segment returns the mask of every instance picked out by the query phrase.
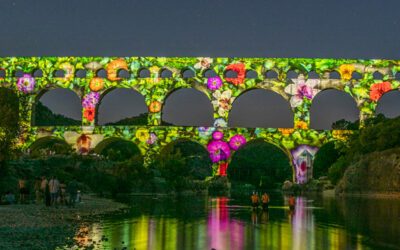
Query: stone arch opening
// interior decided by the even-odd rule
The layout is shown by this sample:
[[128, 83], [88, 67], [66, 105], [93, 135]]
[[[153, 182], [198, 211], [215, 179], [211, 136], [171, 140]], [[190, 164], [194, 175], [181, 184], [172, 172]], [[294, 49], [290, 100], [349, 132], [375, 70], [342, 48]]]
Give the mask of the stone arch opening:
[[262, 139], [258, 139], [249, 142], [233, 154], [228, 169], [228, 177], [233, 182], [244, 184], [247, 183], [259, 188], [271, 188], [280, 187], [284, 181], [293, 179], [294, 173], [293, 167], [291, 163], [291, 160], [287, 153], [277, 146]]
[[81, 100], [77, 94], [73, 91], [69, 89], [61, 88], [57, 88], [50, 90], [44, 91], [40, 94], [38, 96], [34, 105], [32, 115], [32, 126], [80, 126], [82, 119], [82, 111]]
[[210, 100], [205, 93], [202, 92], [193, 88], [181, 88], [173, 91], [167, 96], [164, 102], [162, 109], [162, 124], [165, 125], [188, 126], [207, 126], [205, 127], [213, 126], [214, 119], [213, 118], [213, 107]]
[[70, 154], [73, 150], [71, 146], [65, 141], [59, 138], [51, 136], [46, 136], [48, 137], [43, 137], [38, 139], [31, 144], [29, 148], [30, 155], [33, 157], [37, 157], [55, 155], [65, 155]]
[[195, 141], [187, 139], [179, 139], [168, 144], [161, 150], [160, 155], [158, 160], [161, 164], [160, 169], [163, 175], [167, 175], [166, 177], [174, 173], [168, 173], [169, 170], [179, 175], [192, 179], [199, 180], [203, 180], [207, 177], [212, 175], [212, 163], [209, 157], [209, 154], [205, 146]]
[[105, 157], [110, 160], [118, 162], [121, 161], [125, 161], [134, 158], [140, 158], [139, 161], [143, 164], [143, 158], [141, 152], [139, 148], [136, 144], [131, 141], [125, 140], [121, 138], [113, 137], [112, 138], [108, 138], [102, 141], [94, 148], [94, 152]]
[[0, 127], [13, 129], [18, 127], [19, 117], [19, 99], [17, 93], [11, 89], [0, 87]]
[[182, 70], [181, 73], [181, 77], [185, 79], [191, 78], [195, 77], [195, 73], [196, 75], [195, 71], [190, 68], [186, 68]]
[[314, 155], [313, 168], [313, 177], [316, 179], [322, 176], [327, 176], [328, 174], [329, 169], [332, 164], [335, 163], [340, 156], [341, 155], [339, 151], [336, 147], [336, 141], [332, 141], [325, 144], [321, 147], [318, 150], [315, 156]]
[[148, 114], [148, 110], [147, 106], [145, 102], [145, 98], [140, 93], [133, 89], [123, 88], [115, 88], [111, 89], [103, 94], [97, 107], [97, 125], [147, 125]]
[[360, 112], [354, 99], [351, 95], [343, 91], [335, 89], [325, 89], [317, 94], [313, 99], [310, 110], [310, 128], [319, 130], [342, 129], [355, 129], [359, 126], [355, 123], [359, 118]]
[[395, 118], [399, 116], [400, 116], [400, 91], [396, 90], [392, 90], [382, 95], [380, 99], [378, 101], [375, 111], [375, 115], [382, 114], [387, 118]]
[[236, 98], [232, 105], [232, 108], [229, 114], [228, 125], [230, 127], [246, 127], [253, 128], [257, 127], [272, 128], [292, 128], [293, 124], [294, 116], [289, 103], [280, 95], [274, 91], [263, 89], [254, 89], [246, 91]]

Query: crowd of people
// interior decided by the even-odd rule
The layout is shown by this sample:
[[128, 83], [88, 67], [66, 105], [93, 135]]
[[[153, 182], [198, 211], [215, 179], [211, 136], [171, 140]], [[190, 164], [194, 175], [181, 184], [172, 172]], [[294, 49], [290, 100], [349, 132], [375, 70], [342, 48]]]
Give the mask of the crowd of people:
[[[43, 204], [48, 207], [52, 206], [57, 207], [60, 205], [64, 205], [72, 207], [75, 207], [76, 202], [80, 202], [80, 192], [78, 189], [78, 184], [76, 180], [72, 180], [66, 186], [66, 183], [58, 180], [56, 176], [53, 176], [49, 179], [43, 175], [41, 178], [36, 178], [34, 182], [33, 188], [34, 202], [37, 204]], [[26, 204], [31, 202], [33, 197], [31, 193], [26, 179], [22, 178], [18, 180], [19, 202], [21, 204]], [[16, 197], [12, 191], [8, 191], [1, 197], [1, 204], [13, 204], [17, 203]]]

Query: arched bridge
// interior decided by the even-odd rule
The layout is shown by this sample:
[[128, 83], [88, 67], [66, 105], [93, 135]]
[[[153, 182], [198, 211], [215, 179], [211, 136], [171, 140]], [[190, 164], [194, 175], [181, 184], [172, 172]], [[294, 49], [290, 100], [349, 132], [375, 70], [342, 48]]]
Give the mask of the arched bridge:
[[[121, 138], [134, 142], [141, 150], [147, 164], [168, 144], [179, 139], [193, 140], [203, 145], [209, 151], [215, 174], [224, 174], [232, 154], [247, 142], [257, 139], [262, 139], [277, 146], [288, 155], [292, 162], [294, 173], [293, 178], [298, 182], [305, 182], [312, 174], [312, 159], [320, 146], [334, 140], [344, 140], [349, 131], [339, 130], [320, 130], [310, 129], [310, 108], [314, 98], [320, 92], [326, 89], [336, 89], [347, 93], [355, 100], [360, 111], [360, 121], [374, 115], [378, 99], [386, 92], [399, 88], [400, 83], [396, 78], [400, 65], [400, 61], [386, 60], [301, 59], [275, 58], [182, 58], [132, 57], [117, 58], [105, 57], [21, 57], [0, 58], [0, 87], [12, 89], [18, 94], [20, 103], [19, 118], [21, 131], [18, 145], [26, 150], [38, 140], [47, 137], [55, 137], [65, 140], [79, 152], [89, 152], [115, 138]], [[286, 128], [235, 128], [227, 126], [228, 115], [234, 100], [243, 93], [252, 89], [264, 89], [275, 92], [287, 101], [293, 113], [293, 126]], [[209, 98], [214, 110], [214, 127], [194, 127], [162, 126], [161, 119], [162, 108], [167, 96], [179, 88], [194, 88], [201, 91]], [[114, 88], [132, 88], [143, 96], [149, 111], [147, 126], [97, 126], [97, 110], [102, 97]], [[36, 126], [34, 119], [34, 106], [43, 93], [56, 88], [65, 88], [73, 91], [82, 99], [82, 126], [64, 126], [46, 127]]]

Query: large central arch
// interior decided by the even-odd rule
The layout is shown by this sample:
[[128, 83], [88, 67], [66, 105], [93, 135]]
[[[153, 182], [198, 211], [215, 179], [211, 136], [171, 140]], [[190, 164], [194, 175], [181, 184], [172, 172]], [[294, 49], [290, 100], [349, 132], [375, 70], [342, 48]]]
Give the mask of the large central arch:
[[292, 180], [295, 175], [295, 170], [293, 166], [290, 154], [273, 144], [261, 139], [257, 139], [249, 142], [232, 155], [232, 159], [228, 168], [228, 175], [231, 180], [246, 183], [250, 183], [259, 188], [274, 188], [275, 181], [282, 183], [286, 180]]

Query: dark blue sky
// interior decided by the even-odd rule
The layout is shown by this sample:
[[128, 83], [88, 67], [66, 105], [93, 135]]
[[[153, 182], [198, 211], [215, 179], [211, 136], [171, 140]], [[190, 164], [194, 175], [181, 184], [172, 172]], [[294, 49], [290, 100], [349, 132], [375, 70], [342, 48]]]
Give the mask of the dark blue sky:
[[[39, 1], [4, 0], [0, 1], [0, 21], [1, 25], [0, 46], [0, 56], [174, 56], [269, 57], [311, 57], [400, 59], [400, 1], [396, 0], [347, 0], [323, 1], [325, 0], [283, 1], [254, 0], [250, 1], [237, 0], [183, 1], [125, 0], [111, 1], [89, 0], [43, 0]], [[57, 110], [66, 105], [60, 101], [65, 98], [55, 98], [49, 95], [46, 102]], [[334, 100], [341, 102], [335, 94], [323, 105], [332, 106]], [[190, 92], [182, 97], [184, 102], [190, 102], [194, 97]], [[179, 113], [170, 115], [179, 121]], [[391, 111], [399, 108], [400, 101], [396, 105]], [[256, 99], [261, 98], [261, 94], [253, 96]], [[111, 110], [116, 107], [111, 100]], [[199, 118], [206, 120], [208, 116], [204, 115]], [[118, 100], [127, 103], [129, 99]], [[271, 102], [267, 105], [277, 105]], [[245, 106], [243, 110], [250, 108]]]

